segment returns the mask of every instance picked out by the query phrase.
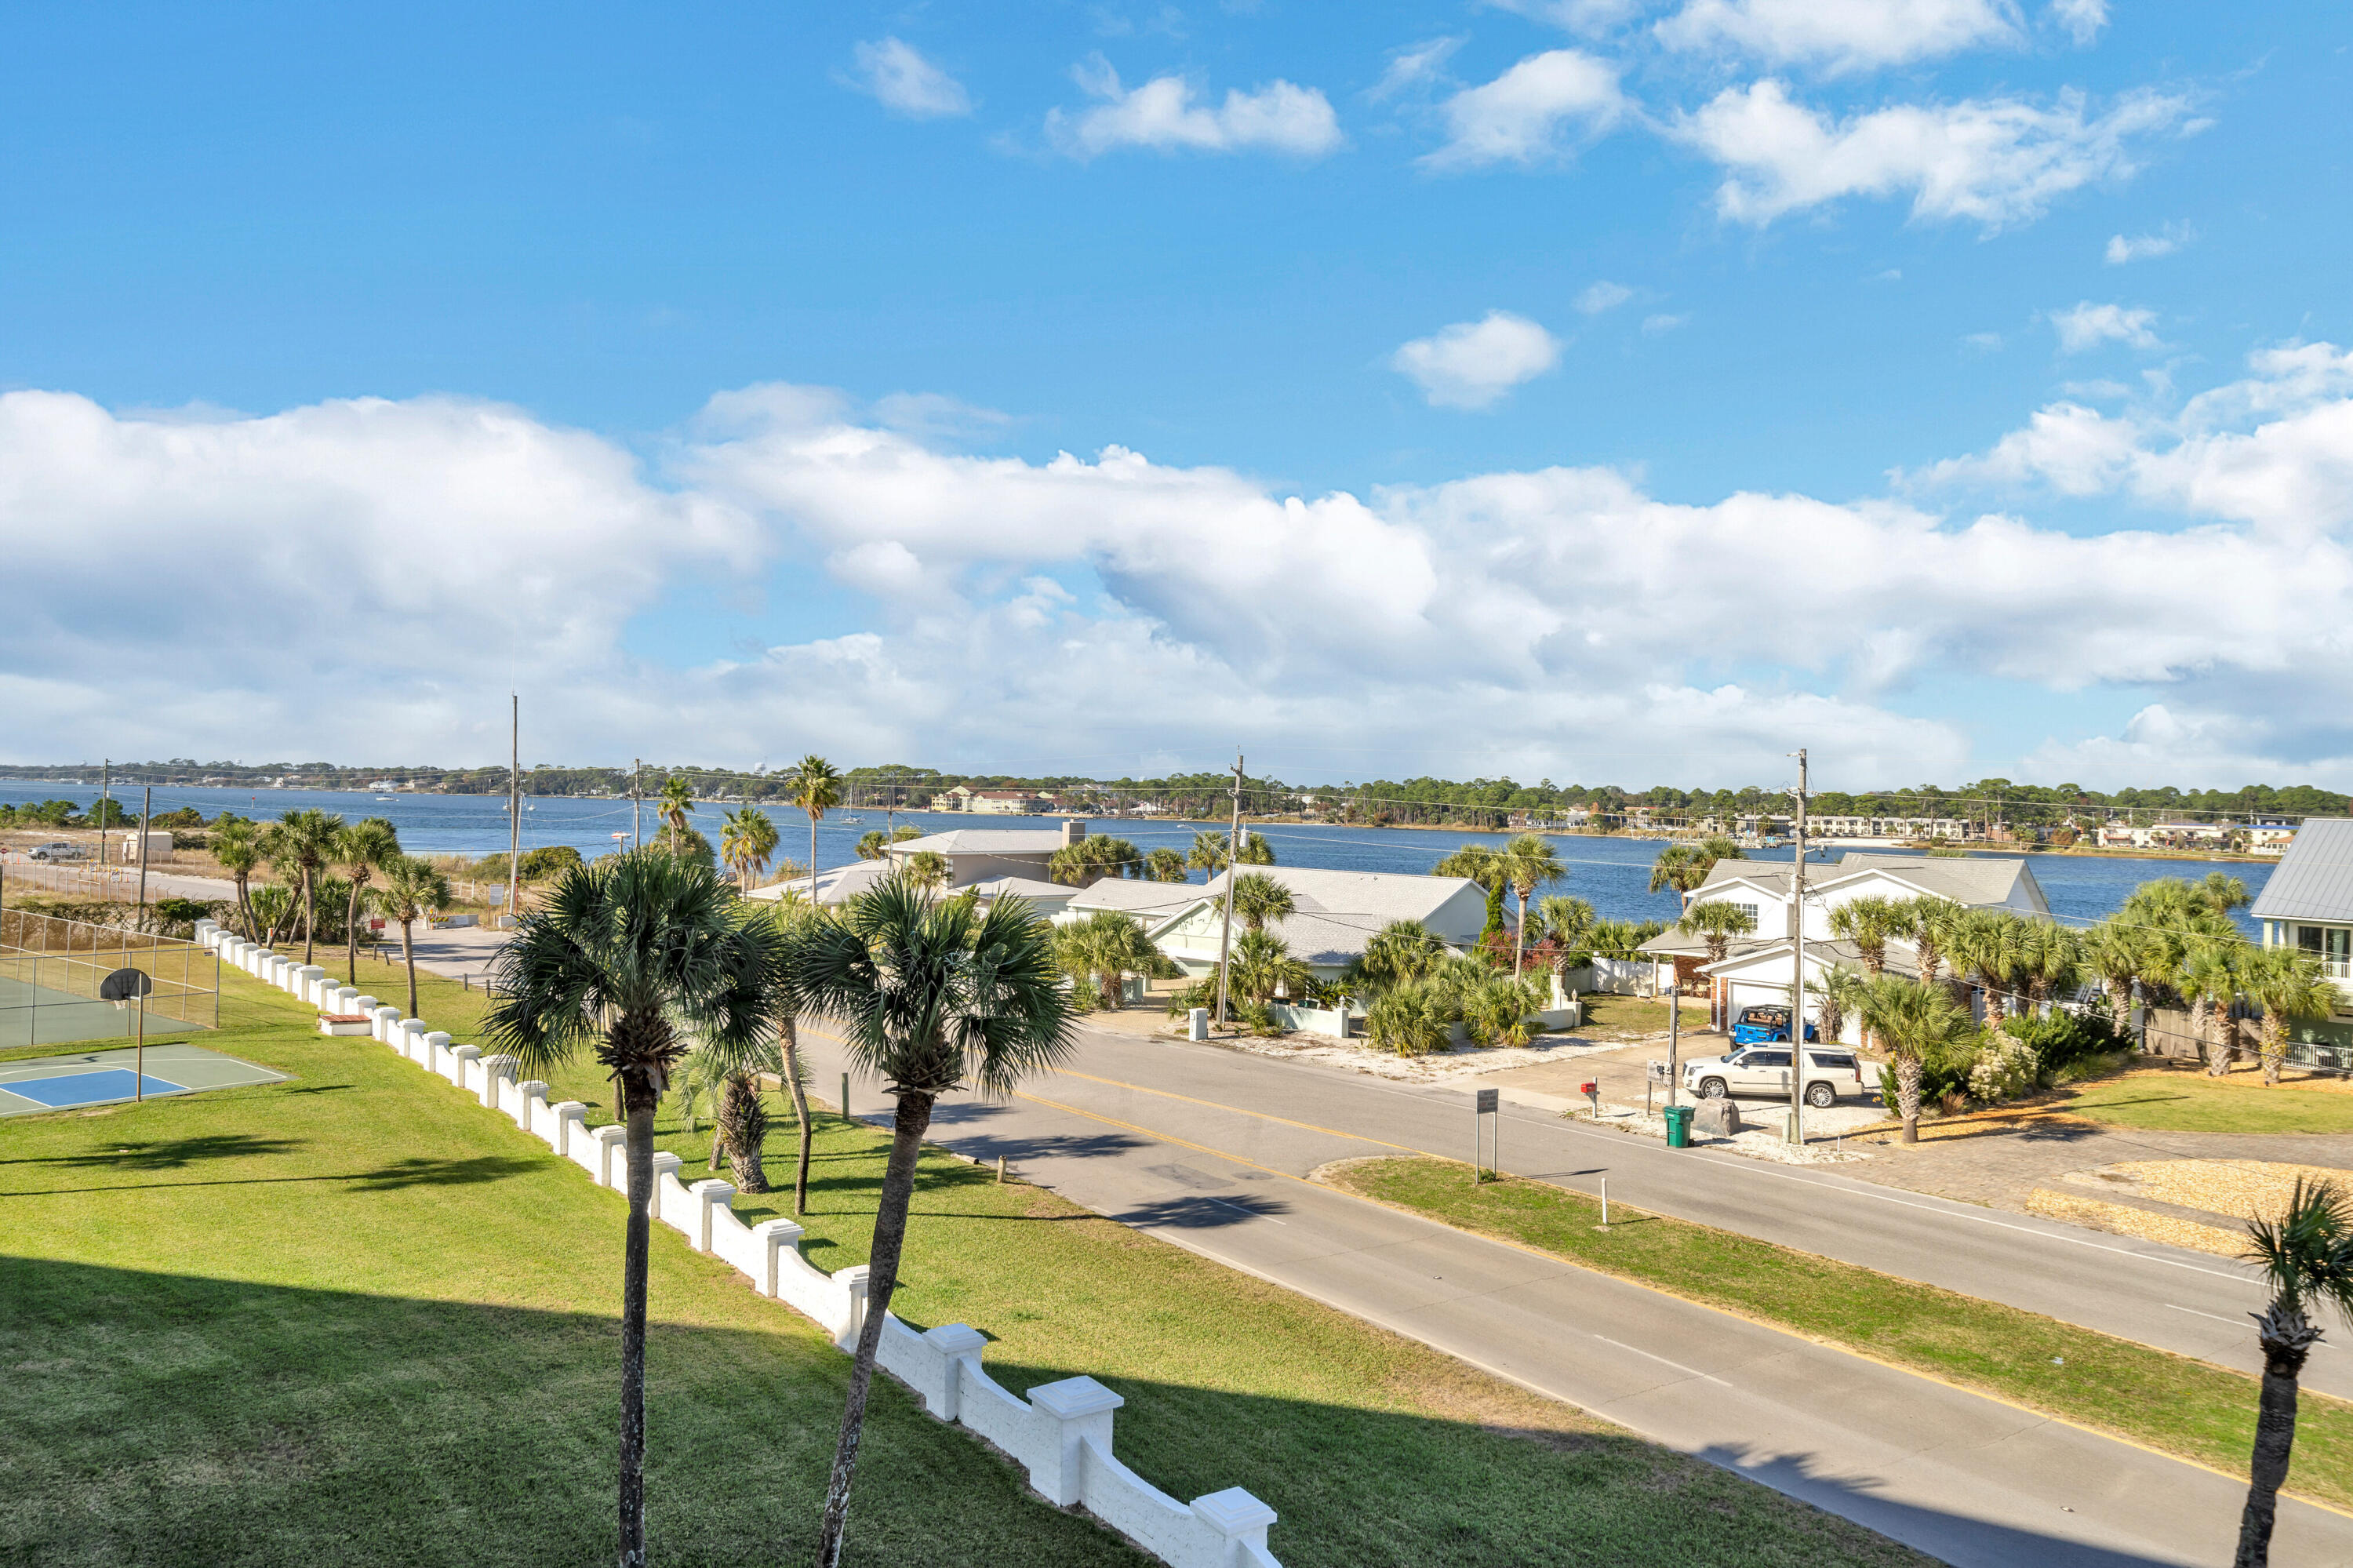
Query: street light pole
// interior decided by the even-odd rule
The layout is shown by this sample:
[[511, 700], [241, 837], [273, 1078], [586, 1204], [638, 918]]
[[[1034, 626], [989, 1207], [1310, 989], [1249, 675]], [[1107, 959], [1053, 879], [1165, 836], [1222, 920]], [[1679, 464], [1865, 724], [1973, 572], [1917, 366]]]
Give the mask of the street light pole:
[[1229, 1022], [1229, 960], [1234, 899], [1234, 885], [1238, 876], [1240, 793], [1244, 772], [1242, 755], [1238, 748], [1237, 761], [1233, 768], [1235, 782], [1232, 788], [1232, 823], [1229, 840], [1226, 873], [1228, 883], [1224, 902], [1219, 967], [1218, 1023]]
[[1805, 943], [1804, 926], [1806, 808], [1808, 782], [1807, 751], [1802, 747], [1795, 753], [1799, 770], [1793, 818], [1794, 859], [1791, 889], [1791, 913], [1793, 941], [1793, 977], [1790, 1034], [1791, 1067], [1791, 1098], [1788, 1141], [1803, 1146], [1802, 1117], [1806, 1059], [1804, 1034]]

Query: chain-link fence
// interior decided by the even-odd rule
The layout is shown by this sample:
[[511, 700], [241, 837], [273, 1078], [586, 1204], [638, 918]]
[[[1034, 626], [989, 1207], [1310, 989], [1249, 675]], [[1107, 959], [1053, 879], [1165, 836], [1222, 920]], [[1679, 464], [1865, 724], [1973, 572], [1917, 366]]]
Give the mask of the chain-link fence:
[[149, 975], [153, 988], [143, 1001], [148, 1028], [218, 1027], [218, 958], [194, 943], [19, 909], [0, 909], [0, 1047], [132, 1036], [139, 1022], [133, 1007], [98, 1000], [100, 982], [117, 969], [135, 968]]

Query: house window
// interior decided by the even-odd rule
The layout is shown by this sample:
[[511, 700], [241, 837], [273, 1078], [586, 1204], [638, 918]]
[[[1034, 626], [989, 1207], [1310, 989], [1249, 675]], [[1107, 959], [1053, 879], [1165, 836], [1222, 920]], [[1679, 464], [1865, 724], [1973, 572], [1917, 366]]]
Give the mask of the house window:
[[2296, 934], [2299, 947], [2321, 959], [2324, 973], [2330, 979], [2353, 978], [2353, 929], [2298, 925]]
[[1759, 905], [1752, 902], [1736, 902], [1733, 906], [1746, 914], [1753, 924], [1761, 925]]

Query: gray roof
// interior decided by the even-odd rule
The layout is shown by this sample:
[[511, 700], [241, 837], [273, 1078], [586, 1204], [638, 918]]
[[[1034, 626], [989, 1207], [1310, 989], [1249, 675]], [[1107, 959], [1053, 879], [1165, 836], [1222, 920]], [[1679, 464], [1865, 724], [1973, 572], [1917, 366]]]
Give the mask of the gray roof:
[[[890, 872], [891, 866], [881, 860], [855, 862], [818, 872], [817, 878], [817, 902], [821, 905], [836, 905], [864, 892]], [[806, 897], [810, 885], [806, 874], [753, 890], [746, 897], [765, 900], [780, 899], [793, 892]]]
[[[1805, 951], [1810, 965], [1829, 968], [1843, 965], [1860, 970], [1864, 968], [1861, 949], [1849, 943], [1808, 938]], [[1788, 938], [1744, 944], [1730, 952], [1721, 964], [1703, 965], [1701, 973], [1711, 973], [1776, 955], [1787, 960], [1791, 944]], [[1917, 956], [1892, 944], [1883, 954], [1886, 971], [1912, 978], [1917, 978]]]
[[[1280, 866], [1246, 866], [1243, 874], [1261, 874], [1289, 888], [1297, 912], [1343, 919], [1352, 926], [1368, 924], [1371, 931], [1397, 919], [1428, 920], [1465, 889], [1478, 886], [1467, 879], [1412, 874], [1301, 868]], [[1196, 895], [1223, 899], [1227, 874], [1220, 872]]]
[[1077, 891], [1069, 885], [1009, 875], [1000, 875], [976, 880], [960, 891], [971, 891], [988, 898], [1008, 895], [1017, 895], [1035, 902], [1050, 903], [1060, 906]]
[[[2035, 908], [2048, 907], [2026, 862], [2012, 858], [1964, 857], [1957, 858], [1849, 853], [1833, 863], [1808, 863], [1810, 895], [1854, 876], [1875, 872], [1894, 876], [1920, 891], [1971, 906], [2005, 904], [2022, 879]], [[1729, 884], [1748, 881], [1776, 898], [1787, 898], [1791, 869], [1788, 862], [1716, 861], [1694, 900], [1723, 895]]]
[[960, 828], [902, 842], [892, 846], [893, 855], [903, 856], [929, 850], [943, 854], [965, 853], [1001, 854], [1049, 854], [1065, 842], [1060, 829], [1034, 830]]
[[2253, 903], [2250, 913], [2256, 918], [2353, 923], [2353, 819], [2306, 819]]
[[1075, 891], [1067, 906], [1074, 911], [1112, 910], [1142, 916], [1160, 916], [1188, 907], [1203, 896], [1206, 890], [1198, 885], [1106, 878]]

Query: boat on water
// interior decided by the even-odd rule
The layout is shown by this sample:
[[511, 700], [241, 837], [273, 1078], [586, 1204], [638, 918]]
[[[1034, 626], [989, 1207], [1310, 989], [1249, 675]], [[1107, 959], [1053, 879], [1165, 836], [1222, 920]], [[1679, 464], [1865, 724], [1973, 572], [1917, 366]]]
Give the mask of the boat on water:
[[837, 819], [840, 823], [846, 825], [861, 825], [863, 821], [862, 817], [852, 815], [846, 815]]

